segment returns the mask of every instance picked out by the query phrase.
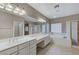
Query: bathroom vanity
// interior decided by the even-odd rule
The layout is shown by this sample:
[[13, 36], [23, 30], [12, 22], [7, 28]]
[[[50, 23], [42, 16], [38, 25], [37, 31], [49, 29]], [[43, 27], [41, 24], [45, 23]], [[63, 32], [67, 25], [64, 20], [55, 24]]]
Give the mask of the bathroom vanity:
[[0, 55], [36, 55], [36, 39], [32, 37], [33, 38], [30, 37], [25, 36], [21, 37], [11, 38], [5, 40], [5, 39], [1, 41], [0, 42]]
[[35, 37], [37, 41], [37, 46], [43, 48], [48, 45], [51, 41], [50, 36], [50, 34], [46, 34], [42, 33], [44, 34], [40, 33], [38, 34], [28, 35], [31, 37]]
[[[22, 36], [10, 38], [6, 39], [0, 40], [0, 55], [36, 55], [37, 53], [37, 46], [44, 48], [42, 47], [44, 47], [51, 41], [49, 37], [49, 34], [31, 34], [33, 35]], [[41, 46], [41, 42], [43, 42], [42, 44]], [[39, 44], [39, 45], [38, 46], [38, 44]]]

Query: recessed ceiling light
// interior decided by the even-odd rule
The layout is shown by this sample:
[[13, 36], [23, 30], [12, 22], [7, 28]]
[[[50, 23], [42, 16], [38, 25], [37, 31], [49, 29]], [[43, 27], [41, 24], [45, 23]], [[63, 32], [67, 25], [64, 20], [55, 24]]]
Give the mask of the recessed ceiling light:
[[5, 6], [5, 4], [1, 3], [0, 2], [0, 7], [2, 10]]
[[9, 4], [5, 6], [7, 7], [5, 9], [9, 11], [12, 11], [13, 10], [13, 6]]

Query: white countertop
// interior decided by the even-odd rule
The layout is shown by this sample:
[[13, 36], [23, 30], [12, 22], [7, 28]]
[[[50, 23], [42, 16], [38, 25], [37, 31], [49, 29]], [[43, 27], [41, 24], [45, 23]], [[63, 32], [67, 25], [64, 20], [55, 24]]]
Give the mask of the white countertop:
[[28, 36], [33, 37], [37, 38], [35, 39], [37, 40], [41, 39], [49, 35], [50, 34], [43, 34], [39, 33], [41, 34], [33, 34]]
[[16, 37], [4, 39], [0, 40], [0, 51], [10, 48], [23, 43], [31, 40], [36, 39], [37, 41], [37, 42], [41, 39], [49, 35], [50, 34], [45, 34], [39, 33], [37, 34], [33, 34], [25, 36]]
[[0, 51], [10, 48], [23, 43], [34, 39], [36, 38], [32, 37], [26, 36], [23, 36], [19, 37], [11, 38], [0, 40]]
[[44, 38], [48, 36], [50, 35], [48, 34], [39, 33], [35, 34], [28, 35], [31, 37], [35, 37], [37, 41], [37, 45], [40, 41], [43, 41], [43, 37]]

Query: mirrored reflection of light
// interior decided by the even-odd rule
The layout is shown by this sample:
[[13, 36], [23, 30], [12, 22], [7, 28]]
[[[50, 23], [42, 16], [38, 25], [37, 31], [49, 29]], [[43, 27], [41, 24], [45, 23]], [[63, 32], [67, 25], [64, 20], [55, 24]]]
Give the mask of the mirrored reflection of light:
[[23, 15], [25, 14], [21, 12], [20, 14], [19, 12], [19, 15]]
[[20, 10], [22, 11], [18, 14], [22, 15], [25, 15], [26, 14], [25, 10]]
[[9, 4], [5, 6], [7, 7], [5, 9], [9, 11], [12, 11], [13, 10], [13, 6]]
[[4, 3], [0, 3], [0, 7], [2, 10], [5, 6], [5, 4]]
[[26, 14], [25, 10], [22, 10], [22, 13]]
[[0, 8], [4, 10], [9, 11], [15, 14], [20, 15], [25, 15], [26, 13], [26, 11], [25, 10], [18, 7], [17, 6], [10, 3], [0, 3]]
[[16, 11], [20, 11], [20, 8], [18, 7], [15, 8]]
[[45, 22], [47, 21], [41, 18], [39, 18], [38, 21], [41, 22]]
[[19, 13], [20, 12], [20, 8], [16, 7], [13, 12], [15, 13]]
[[19, 12], [15, 10], [12, 12], [17, 13]]

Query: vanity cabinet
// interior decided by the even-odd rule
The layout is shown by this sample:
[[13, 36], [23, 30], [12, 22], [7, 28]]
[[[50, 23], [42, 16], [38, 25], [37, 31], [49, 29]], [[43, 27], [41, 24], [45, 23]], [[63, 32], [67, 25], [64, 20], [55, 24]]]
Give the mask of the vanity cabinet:
[[0, 52], [0, 55], [10, 55], [16, 52], [17, 55], [17, 46], [14, 47], [12, 47], [8, 49], [4, 50]]
[[30, 44], [29, 49], [29, 54], [32, 55], [36, 55], [36, 40], [32, 40], [28, 43]]
[[45, 39], [44, 44], [45, 47], [48, 43], [49, 45], [49, 42], [51, 42], [50, 36], [48, 36], [43, 39]]
[[20, 50], [24, 48], [29, 47], [29, 42], [25, 42], [25, 43], [18, 45], [18, 49]]
[[36, 39], [34, 39], [29, 41], [28, 41], [21, 44], [19, 44], [16, 46], [6, 49], [2, 51], [0, 51], [0, 55], [36, 55]]
[[29, 55], [29, 47], [26, 47], [20, 50], [19, 51], [19, 55]]
[[31, 40], [28, 42], [24, 43], [20, 45], [19, 45], [18, 49], [19, 47], [19, 55], [36, 55], [36, 40], [34, 39], [35, 40]]
[[39, 42], [37, 46], [41, 48], [43, 48], [47, 46], [51, 41], [49, 34], [48, 36], [47, 36], [43, 38], [40, 39], [44, 41]]
[[18, 54], [21, 55], [29, 55], [29, 42], [25, 42], [25, 43], [18, 45]]
[[18, 55], [18, 53], [16, 52], [13, 53], [9, 55]]

